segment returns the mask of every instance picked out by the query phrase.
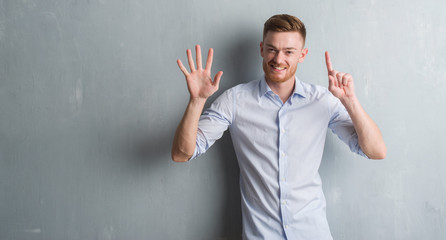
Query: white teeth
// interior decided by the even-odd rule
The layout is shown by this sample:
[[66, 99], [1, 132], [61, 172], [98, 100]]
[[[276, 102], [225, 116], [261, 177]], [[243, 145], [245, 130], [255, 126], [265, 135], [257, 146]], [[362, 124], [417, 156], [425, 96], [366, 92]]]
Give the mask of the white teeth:
[[286, 68], [284, 67], [276, 67], [274, 66], [272, 67], [278, 70], [282, 70]]

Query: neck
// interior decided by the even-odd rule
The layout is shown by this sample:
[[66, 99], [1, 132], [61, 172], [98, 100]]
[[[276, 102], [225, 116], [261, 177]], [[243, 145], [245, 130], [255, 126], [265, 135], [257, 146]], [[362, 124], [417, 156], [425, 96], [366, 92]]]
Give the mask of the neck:
[[295, 82], [295, 78], [294, 77], [292, 78], [287, 80], [283, 82], [276, 82], [266, 79], [266, 81], [268, 85], [274, 93], [278, 95], [284, 104], [287, 101], [292, 94], [294, 89]]

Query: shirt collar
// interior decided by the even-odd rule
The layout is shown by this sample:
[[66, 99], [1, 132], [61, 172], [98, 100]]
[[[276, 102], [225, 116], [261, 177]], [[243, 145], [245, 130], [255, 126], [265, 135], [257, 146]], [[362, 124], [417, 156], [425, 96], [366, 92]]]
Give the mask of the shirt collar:
[[[294, 98], [294, 97], [299, 96], [305, 98], [306, 98], [306, 94], [301, 81], [295, 75], [295, 85], [293, 93], [291, 97]], [[263, 76], [261, 80], [260, 79], [259, 99], [266, 95], [267, 93], [272, 94], [273, 92], [266, 82], [265, 76]]]

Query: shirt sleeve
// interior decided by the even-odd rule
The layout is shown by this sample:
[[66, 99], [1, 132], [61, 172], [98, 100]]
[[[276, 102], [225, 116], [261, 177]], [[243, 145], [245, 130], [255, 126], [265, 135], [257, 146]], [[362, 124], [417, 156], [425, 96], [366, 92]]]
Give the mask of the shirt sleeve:
[[226, 91], [215, 100], [208, 109], [206, 109], [200, 117], [198, 127], [196, 145], [194, 153], [191, 159], [196, 158], [204, 153], [214, 144], [216, 140], [220, 139], [225, 131], [227, 130], [229, 125], [232, 123], [233, 115], [233, 91], [234, 90], [230, 89]]
[[331, 111], [329, 124], [328, 126], [332, 131], [335, 134], [345, 143], [349, 146], [350, 150], [355, 153], [366, 158], [368, 158], [366, 154], [362, 150], [359, 144], [358, 137], [357, 133], [355, 129], [352, 121], [347, 111], [338, 98], [334, 97], [330, 92], [331, 104]]

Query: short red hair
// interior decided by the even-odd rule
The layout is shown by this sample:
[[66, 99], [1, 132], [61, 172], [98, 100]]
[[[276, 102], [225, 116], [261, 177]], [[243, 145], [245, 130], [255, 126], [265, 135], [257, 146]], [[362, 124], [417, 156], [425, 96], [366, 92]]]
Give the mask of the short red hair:
[[305, 44], [306, 33], [306, 29], [304, 23], [298, 18], [297, 17], [286, 14], [278, 14], [280, 15], [275, 15], [271, 17], [264, 23], [263, 38], [263, 40], [268, 32], [268, 31], [279, 32], [299, 32], [302, 36]]

